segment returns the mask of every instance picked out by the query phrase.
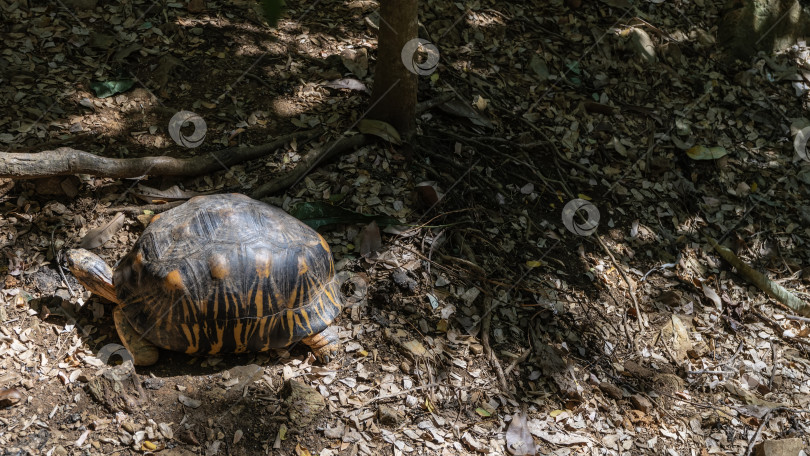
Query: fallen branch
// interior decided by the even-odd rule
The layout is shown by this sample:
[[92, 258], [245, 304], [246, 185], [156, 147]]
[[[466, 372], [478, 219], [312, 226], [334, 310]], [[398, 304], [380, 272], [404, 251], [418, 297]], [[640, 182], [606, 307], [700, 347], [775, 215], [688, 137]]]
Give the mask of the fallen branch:
[[293, 139], [312, 138], [321, 133], [321, 128], [286, 135], [268, 143], [252, 147], [240, 147], [224, 149], [200, 156], [181, 159], [167, 156], [120, 159], [104, 157], [67, 147], [36, 153], [20, 153], [0, 152], [0, 178], [30, 179], [63, 175], [88, 174], [101, 177], [118, 178], [128, 178], [146, 175], [169, 176], [197, 176], [211, 173], [242, 162], [259, 158], [283, 146]]
[[424, 101], [418, 103], [416, 108], [416, 112], [419, 113], [426, 111], [435, 107], [443, 104], [457, 97], [456, 94], [451, 92], [442, 94], [432, 99]]
[[711, 236], [704, 235], [709, 243], [717, 251], [720, 256], [734, 267], [746, 279], [770, 296], [799, 314], [806, 317], [810, 317], [810, 306], [783, 287], [767, 278], [767, 277], [739, 259], [730, 249], [717, 243]]

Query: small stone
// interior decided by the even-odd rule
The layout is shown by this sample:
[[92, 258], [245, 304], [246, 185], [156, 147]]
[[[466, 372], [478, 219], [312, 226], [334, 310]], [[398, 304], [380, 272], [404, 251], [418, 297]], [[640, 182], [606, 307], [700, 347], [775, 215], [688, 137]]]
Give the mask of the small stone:
[[178, 397], [178, 401], [182, 404], [188, 407], [195, 409], [200, 407], [202, 403], [198, 400], [188, 397], [184, 395], [179, 395]]
[[166, 423], [161, 422], [158, 426], [160, 433], [162, 434], [165, 439], [167, 439], [171, 440], [173, 437], [173, 432], [170, 426]]
[[261, 378], [262, 369], [259, 365], [253, 364], [247, 364], [249, 365], [236, 366], [223, 373], [223, 378], [227, 380], [225, 377], [226, 373], [231, 379], [238, 379], [240, 385], [247, 385]]
[[620, 400], [623, 398], [624, 394], [622, 389], [610, 383], [606, 382], [599, 383], [600, 390], [607, 395], [612, 398], [616, 400]]
[[196, 446], [200, 445], [199, 441], [194, 433], [190, 430], [184, 430], [179, 432], [178, 436], [179, 440], [187, 444]]
[[653, 406], [651, 402], [646, 398], [638, 394], [635, 394], [630, 397], [631, 402], [636, 409], [641, 411], [645, 413], [649, 413]]
[[418, 356], [419, 357], [424, 356], [428, 353], [424, 346], [418, 341], [413, 340], [411, 341], [407, 341], [402, 343], [403, 347], [414, 356]]
[[163, 379], [152, 377], [148, 377], [143, 382], [143, 386], [148, 389], [153, 390], [158, 390], [164, 386], [165, 382]]
[[418, 287], [418, 283], [414, 279], [410, 277], [406, 271], [402, 270], [397, 270], [392, 274], [392, 278], [397, 285], [402, 289], [407, 290], [413, 293]]
[[789, 439], [771, 440], [766, 440], [762, 442], [755, 447], [755, 456], [798, 456], [803, 448], [802, 438], [790, 438]]

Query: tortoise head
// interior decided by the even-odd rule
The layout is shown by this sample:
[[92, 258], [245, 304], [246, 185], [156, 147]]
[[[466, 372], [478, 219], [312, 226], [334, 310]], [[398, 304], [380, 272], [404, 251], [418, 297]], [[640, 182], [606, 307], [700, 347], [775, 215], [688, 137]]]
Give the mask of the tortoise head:
[[80, 284], [93, 293], [101, 296], [113, 302], [118, 302], [116, 292], [112, 281], [113, 273], [112, 269], [106, 264], [102, 258], [84, 249], [71, 249], [66, 252], [66, 256], [69, 269], [79, 282]]

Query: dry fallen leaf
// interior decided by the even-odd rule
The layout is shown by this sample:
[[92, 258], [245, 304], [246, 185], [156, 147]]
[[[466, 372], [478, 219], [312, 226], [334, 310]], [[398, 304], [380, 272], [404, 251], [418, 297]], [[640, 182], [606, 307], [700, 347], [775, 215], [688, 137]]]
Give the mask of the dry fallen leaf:
[[449, 114], [460, 117], [464, 117], [470, 120], [475, 125], [476, 125], [488, 128], [494, 128], [494, 125], [487, 118], [483, 116], [469, 104], [456, 98], [454, 98], [438, 106], [441, 110]]
[[359, 49], [347, 49], [342, 52], [341, 56], [344, 66], [354, 74], [360, 78], [364, 78], [368, 73], [368, 52], [366, 48], [361, 48]]
[[94, 249], [101, 246], [111, 239], [114, 234], [120, 229], [122, 228], [125, 221], [125, 217], [123, 213], [118, 213], [108, 222], [102, 226], [91, 230], [85, 235], [80, 244], [81, 247], [85, 249]]
[[396, 129], [388, 123], [376, 120], [368, 119], [363, 119], [358, 124], [358, 129], [361, 133], [374, 135], [386, 140], [394, 144], [399, 145], [402, 143], [401, 137]]
[[372, 221], [359, 233], [355, 242], [362, 257], [366, 257], [373, 253], [378, 251], [382, 246], [381, 234], [378, 226], [376, 222]]
[[418, 184], [415, 188], [417, 203], [420, 207], [427, 209], [431, 208], [441, 200], [442, 195], [437, 189], [435, 182], [423, 182]]
[[705, 296], [709, 299], [714, 303], [718, 310], [722, 310], [722, 301], [721, 299], [714, 289], [709, 286], [706, 282], [702, 282], [702, 290]]
[[322, 85], [329, 88], [338, 89], [344, 89], [349, 90], [360, 91], [365, 92], [370, 94], [371, 92], [365, 84], [359, 80], [355, 78], [344, 78], [340, 79], [334, 80]]
[[186, 406], [194, 409], [198, 408], [202, 405], [201, 401], [194, 399], [184, 395], [179, 395], [178, 397], [178, 401], [182, 404]]
[[517, 413], [512, 416], [512, 420], [506, 432], [506, 441], [507, 449], [512, 455], [519, 456], [534, 456], [536, 453], [536, 447], [532, 436], [528, 429], [526, 417], [523, 413]]
[[655, 62], [656, 58], [656, 53], [654, 44], [648, 34], [643, 30], [639, 28], [632, 28], [630, 32], [631, 43], [632, 43], [634, 49], [640, 57], [647, 62]]
[[18, 389], [14, 388], [8, 389], [0, 389], [0, 408], [4, 408], [10, 406], [18, 404], [23, 398], [22, 393]]
[[181, 189], [176, 185], [164, 190], [155, 189], [141, 184], [138, 184], [133, 192], [134, 195], [143, 200], [151, 204], [169, 201], [186, 200], [201, 194], [200, 192], [186, 191]]
[[724, 148], [719, 146], [715, 147], [708, 147], [697, 145], [687, 150], [687, 154], [691, 159], [696, 160], [713, 160], [718, 159], [728, 154], [728, 151]]
[[190, 13], [196, 13], [205, 11], [206, 9], [205, 0], [189, 0], [188, 5], [187, 3], [187, 8]]

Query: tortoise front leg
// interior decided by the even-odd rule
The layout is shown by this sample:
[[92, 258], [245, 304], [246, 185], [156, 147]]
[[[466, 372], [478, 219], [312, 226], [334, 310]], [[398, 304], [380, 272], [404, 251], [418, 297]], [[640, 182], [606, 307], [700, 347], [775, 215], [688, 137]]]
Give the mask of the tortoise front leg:
[[302, 342], [309, 346], [318, 360], [323, 363], [327, 363], [339, 357], [340, 342], [336, 327], [328, 326], [325, 330], [302, 339]]
[[113, 316], [116, 328], [120, 339], [125, 347], [132, 356], [134, 365], [139, 366], [147, 366], [155, 364], [159, 356], [159, 348], [147, 340], [134, 329], [127, 319], [121, 306], [117, 306], [114, 311]]

